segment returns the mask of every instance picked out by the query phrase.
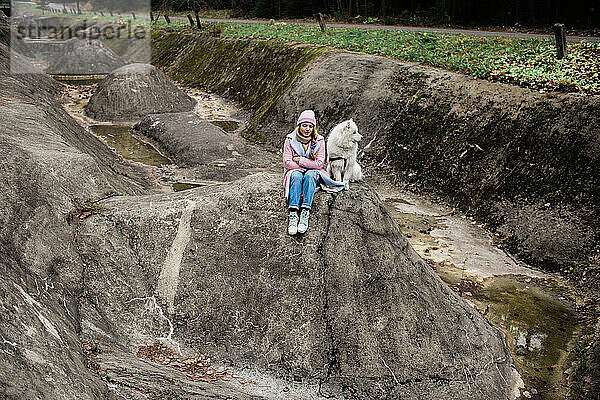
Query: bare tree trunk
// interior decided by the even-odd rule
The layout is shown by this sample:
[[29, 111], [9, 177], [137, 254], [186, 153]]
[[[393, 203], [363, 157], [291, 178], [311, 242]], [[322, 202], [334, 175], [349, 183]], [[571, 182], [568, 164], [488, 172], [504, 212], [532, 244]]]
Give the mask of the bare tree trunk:
[[169, 23], [171, 22], [169, 17], [168, 14], [165, 13], [164, 15], [165, 21], [166, 19], [167, 24], [171, 24]]
[[194, 22], [192, 17], [188, 12], [187, 17], [190, 23], [191, 27], [191, 29], [194, 29]]

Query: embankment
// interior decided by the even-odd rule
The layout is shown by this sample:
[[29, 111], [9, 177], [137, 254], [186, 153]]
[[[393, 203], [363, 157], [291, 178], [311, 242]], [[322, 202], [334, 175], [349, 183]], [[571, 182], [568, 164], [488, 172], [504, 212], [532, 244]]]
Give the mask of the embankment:
[[284, 136], [292, 129], [295, 118], [304, 107], [316, 110], [322, 134], [343, 119], [353, 116], [364, 136], [359, 155], [373, 176], [381, 170], [396, 183], [407, 183], [418, 189], [441, 196], [490, 225], [502, 238], [505, 245], [524, 260], [551, 270], [597, 265], [600, 192], [600, 97], [560, 93], [541, 93], [518, 87], [478, 80], [466, 76], [377, 57], [264, 41], [230, 40], [155, 31], [153, 36], [154, 62], [177, 81], [231, 97], [255, 114], [252, 123], [245, 133], [246, 137], [262, 142], [274, 150], [279, 149]]

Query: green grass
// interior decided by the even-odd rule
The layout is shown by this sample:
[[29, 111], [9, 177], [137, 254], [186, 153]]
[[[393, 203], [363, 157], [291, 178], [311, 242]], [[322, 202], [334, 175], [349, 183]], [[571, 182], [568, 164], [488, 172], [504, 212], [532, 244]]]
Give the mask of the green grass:
[[[306, 26], [251, 24], [232, 24], [222, 23], [222, 36], [261, 39], [272, 39], [288, 42], [323, 45], [351, 51], [388, 57], [402, 61], [411, 62], [458, 72], [482, 79], [509, 83], [538, 90], [548, 91], [555, 90], [600, 94], [600, 43], [585, 42], [569, 43], [569, 56], [562, 60], [556, 59], [554, 40], [524, 39], [408, 32], [387, 30], [371, 30], [355, 28], [329, 28], [329, 34], [322, 34], [318, 27]], [[187, 21], [173, 21], [168, 27], [174, 30], [190, 30]], [[154, 26], [167, 27], [162, 21]]]
[[109, 13], [104, 13], [104, 17], [98, 13], [87, 12], [83, 11], [81, 14], [77, 14], [57, 12], [51, 12], [44, 10], [42, 6], [28, 3], [16, 2], [14, 6], [16, 11], [43, 16], [54, 17], [60, 17], [76, 19], [97, 20], [107, 22], [113, 22], [121, 24], [131, 24], [137, 26], [141, 26], [148, 27], [149, 23], [148, 18], [137, 18], [134, 20], [131, 13], [114, 14], [112, 17]]

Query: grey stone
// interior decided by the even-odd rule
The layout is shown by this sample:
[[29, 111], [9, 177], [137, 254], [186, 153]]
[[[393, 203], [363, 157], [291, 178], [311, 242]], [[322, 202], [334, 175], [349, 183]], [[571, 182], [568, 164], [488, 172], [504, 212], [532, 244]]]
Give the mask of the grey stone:
[[[172, 370], [134, 358], [136, 346], [160, 338], [189, 355], [197, 349], [228, 366], [249, 368], [288, 381], [298, 378], [319, 388], [321, 393], [340, 399], [345, 392], [358, 399], [408, 398], [448, 399], [458, 393], [469, 398], [509, 398], [515, 375], [501, 333], [489, 325], [471, 306], [450, 291], [410, 247], [372, 189], [360, 183], [339, 195], [317, 194], [307, 235], [293, 238], [287, 235], [280, 174], [259, 173], [228, 184], [199, 188], [177, 194], [148, 196], [140, 171], [124, 163], [77, 124], [54, 99], [57, 83], [43, 74], [11, 74], [6, 46], [0, 44], [0, 208], [0, 382], [0, 397], [12, 399], [137, 399], [145, 392], [192, 398], [294, 398], [271, 393], [255, 394], [236, 384], [196, 385]], [[106, 353], [97, 360], [109, 379], [109, 386], [87, 368], [80, 340], [97, 339]], [[74, 198], [95, 200], [119, 193], [130, 194], [96, 202], [98, 214], [81, 220], [73, 205]], [[171, 382], [182, 382], [179, 389]]]
[[120, 68], [114, 71], [101, 82], [96, 92], [91, 98], [85, 109], [86, 115], [101, 121], [128, 121], [137, 122], [146, 114], [191, 111], [194, 107], [195, 101], [177, 87], [165, 76], [163, 72], [148, 64], [142, 64], [134, 63]]
[[73, 38], [66, 41], [61, 47], [61, 51], [52, 54], [48, 61], [49, 64], [45, 71], [50, 74], [75, 75], [87, 75], [108, 74], [126, 64], [105, 44], [99, 40], [90, 40], [78, 38]]
[[255, 145], [249, 143], [234, 133], [228, 133], [192, 112], [178, 113], [153, 114], [145, 117], [134, 127], [134, 132], [152, 140], [158, 147], [178, 164], [187, 167], [192, 167], [188, 174], [189, 178], [223, 181], [230, 181], [268, 168], [281, 171], [281, 158]]
[[137, 172], [123, 164], [102, 144], [88, 135], [62, 108], [54, 99], [57, 89], [57, 83], [17, 55], [11, 61], [30, 66], [29, 73], [11, 74], [7, 47], [0, 43], [0, 193], [0, 304], [0, 397], [10, 399], [101, 399], [108, 393], [106, 386], [85, 367], [85, 360], [80, 350], [78, 306], [82, 265], [73, 242], [77, 224], [70, 226], [66, 220], [74, 198], [96, 199], [115, 192], [144, 193], [141, 179], [132, 179]]
[[527, 262], [552, 269], [584, 261], [597, 245], [599, 232], [597, 226], [590, 222], [598, 219], [598, 191], [594, 189], [600, 174], [600, 140], [597, 133], [600, 128], [599, 97], [560, 93], [541, 93], [516, 86], [481, 80], [455, 73], [373, 56], [344, 53], [334, 53], [321, 57], [304, 71], [295, 84], [279, 98], [269, 118], [256, 128], [274, 150], [279, 148], [290, 126], [304, 108], [312, 108], [316, 112], [320, 131], [325, 135], [340, 120], [353, 117], [363, 135], [359, 152], [367, 172], [380, 177], [384, 171], [391, 181], [441, 196], [472, 212], [512, 242], [519, 242], [510, 249]]
[[303, 237], [289, 237], [280, 174], [259, 173], [226, 185], [193, 189], [179, 194], [109, 199], [104, 205], [108, 211], [87, 220], [77, 239], [86, 268], [84, 274], [86, 297], [81, 309], [83, 333], [106, 344], [117, 340], [133, 350], [159, 336], [185, 351], [194, 349], [216, 361], [236, 367], [251, 367], [290, 381], [295, 377], [320, 384], [322, 392], [340, 397], [343, 391], [358, 399], [407, 398], [447, 399], [457, 393], [466, 398], [508, 398], [515, 376], [502, 334], [483, 319], [473, 307], [453, 293], [415, 253], [372, 189], [357, 183], [351, 191], [334, 195], [317, 193], [308, 232]]

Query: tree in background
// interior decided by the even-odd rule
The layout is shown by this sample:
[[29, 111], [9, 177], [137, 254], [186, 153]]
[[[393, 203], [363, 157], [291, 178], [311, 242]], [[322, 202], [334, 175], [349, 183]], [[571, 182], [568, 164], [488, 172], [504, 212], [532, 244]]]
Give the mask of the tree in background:
[[[232, 9], [236, 15], [266, 18], [293, 18], [300, 17], [311, 18], [320, 13], [343, 19], [361, 20], [368, 17], [379, 18], [381, 22], [425, 25], [436, 24], [476, 25], [515, 26], [548, 27], [557, 22], [562, 22], [573, 28], [600, 28], [600, 0], [489, 0], [485, 1], [475, 0], [306, 0], [152, 0], [152, 6], [155, 10], [170, 9], [174, 11], [198, 11], [203, 8], [220, 9]], [[112, 1], [121, 2], [125, 0], [91, 0], [95, 1]]]

